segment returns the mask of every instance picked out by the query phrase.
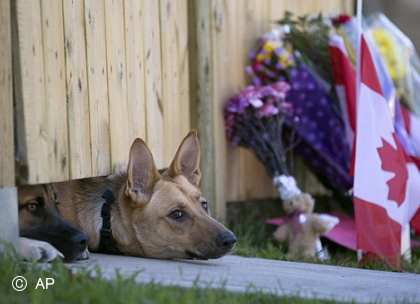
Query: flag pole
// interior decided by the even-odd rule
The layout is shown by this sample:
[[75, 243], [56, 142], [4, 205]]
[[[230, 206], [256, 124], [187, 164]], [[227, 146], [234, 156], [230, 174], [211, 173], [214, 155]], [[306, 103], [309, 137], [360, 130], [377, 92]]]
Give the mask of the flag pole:
[[358, 108], [359, 96], [361, 81], [361, 65], [360, 67], [361, 59], [361, 47], [362, 25], [362, 18], [363, 18], [362, 14], [363, 0], [357, 0], [356, 17], [357, 40], [356, 55], [356, 104], [356, 108]]
[[[361, 46], [362, 24], [362, 14], [363, 0], [357, 0], [356, 13], [356, 26], [357, 32], [356, 59], [356, 109], [360, 108], [359, 107], [359, 98], [361, 82]], [[358, 249], [357, 250], [357, 258], [358, 262], [360, 262], [363, 256], [363, 254], [362, 250]], [[356, 115], [356, 131], [357, 129], [357, 116], [359, 115]]]

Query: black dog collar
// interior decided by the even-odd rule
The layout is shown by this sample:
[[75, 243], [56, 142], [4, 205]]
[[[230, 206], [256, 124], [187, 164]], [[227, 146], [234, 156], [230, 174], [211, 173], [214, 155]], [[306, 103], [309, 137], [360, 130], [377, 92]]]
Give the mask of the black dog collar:
[[111, 222], [111, 205], [115, 202], [115, 198], [111, 190], [107, 189], [103, 194], [102, 197], [105, 201], [102, 207], [101, 211], [102, 223], [102, 227], [100, 231], [100, 239], [99, 243], [98, 252], [113, 254], [118, 254], [122, 253], [117, 248], [115, 240], [112, 235]]

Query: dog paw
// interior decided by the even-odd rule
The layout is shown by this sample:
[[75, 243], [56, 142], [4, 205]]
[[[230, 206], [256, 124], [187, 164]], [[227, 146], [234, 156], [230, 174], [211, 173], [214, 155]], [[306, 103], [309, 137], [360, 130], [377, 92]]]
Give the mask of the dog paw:
[[58, 258], [64, 259], [63, 254], [50, 244], [45, 242], [26, 238], [20, 237], [18, 243], [17, 250], [20, 256], [21, 256], [26, 260], [31, 261], [46, 262], [50, 262]]

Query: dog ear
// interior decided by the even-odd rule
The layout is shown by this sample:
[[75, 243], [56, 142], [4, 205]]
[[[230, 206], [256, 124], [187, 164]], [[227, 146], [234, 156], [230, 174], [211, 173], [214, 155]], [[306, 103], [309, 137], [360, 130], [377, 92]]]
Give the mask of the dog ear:
[[189, 132], [187, 136], [183, 139], [167, 172], [169, 176], [174, 177], [180, 175], [185, 176], [189, 182], [197, 186], [199, 185], [201, 179], [200, 162], [200, 145], [197, 133], [195, 130]]
[[126, 195], [130, 197], [135, 202], [140, 204], [148, 202], [153, 191], [153, 187], [159, 177], [159, 175], [154, 162], [152, 154], [143, 140], [136, 138], [130, 149], [128, 169], [127, 170], [127, 182]]

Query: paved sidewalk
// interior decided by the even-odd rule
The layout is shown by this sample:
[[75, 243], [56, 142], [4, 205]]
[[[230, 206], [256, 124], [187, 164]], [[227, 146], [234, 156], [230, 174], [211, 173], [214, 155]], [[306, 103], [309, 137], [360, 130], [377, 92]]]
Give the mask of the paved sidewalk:
[[269, 293], [275, 293], [279, 295], [297, 295], [303, 297], [318, 298], [360, 302], [382, 302], [386, 303], [403, 302], [420, 302], [420, 275], [405, 273], [398, 273], [322, 265], [233, 256], [227, 256], [217, 260], [201, 261], [168, 261], [121, 256], [117, 256], [98, 254], [92, 254], [89, 260], [68, 265], [73, 268], [99, 265], [106, 278], [112, 278], [115, 274], [115, 270], [119, 269], [123, 275], [129, 275], [137, 271], [141, 271], [136, 280], [140, 282], [149, 282], [153, 281], [165, 285], [175, 285], [185, 287], [191, 287], [194, 283], [204, 287], [219, 287], [223, 286], [230, 291], [243, 292], [253, 288]]

